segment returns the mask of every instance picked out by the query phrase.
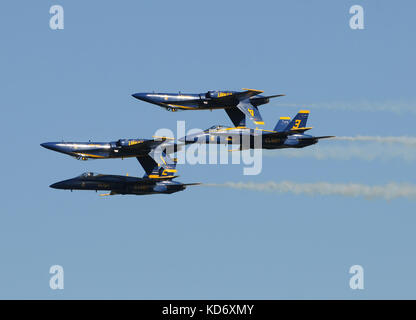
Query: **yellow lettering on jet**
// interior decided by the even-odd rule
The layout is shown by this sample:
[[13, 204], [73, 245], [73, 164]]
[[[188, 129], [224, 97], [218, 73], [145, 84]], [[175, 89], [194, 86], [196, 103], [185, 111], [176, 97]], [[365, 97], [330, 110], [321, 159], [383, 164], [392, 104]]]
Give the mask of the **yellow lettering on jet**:
[[232, 93], [230, 92], [219, 92], [218, 95], [218, 97], [222, 97], [232, 95]]
[[144, 142], [140, 140], [130, 140], [129, 142], [128, 140], [128, 145], [130, 146]]

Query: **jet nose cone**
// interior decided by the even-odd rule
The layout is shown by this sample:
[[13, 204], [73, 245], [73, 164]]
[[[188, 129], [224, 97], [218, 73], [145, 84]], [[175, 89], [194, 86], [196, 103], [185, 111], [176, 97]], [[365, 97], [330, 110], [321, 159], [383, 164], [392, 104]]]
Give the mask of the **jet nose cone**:
[[58, 189], [71, 189], [75, 187], [76, 187], [76, 181], [73, 180], [75, 179], [68, 179], [70, 180], [65, 180], [54, 183], [50, 185], [51, 188]]
[[58, 182], [53, 184], [52, 185], [51, 183], [50, 188], [58, 189], [62, 189], [63, 187], [63, 186], [62, 182]]
[[45, 143], [42, 143], [39, 145], [47, 149], [51, 149], [51, 143], [49, 142]]
[[140, 100], [146, 101], [148, 100], [147, 95], [147, 93], [136, 93], [132, 94], [133, 97]]
[[45, 148], [48, 149], [55, 151], [59, 150], [60, 149], [57, 145], [57, 143], [53, 142], [47, 142], [45, 143], [41, 143], [40, 145]]

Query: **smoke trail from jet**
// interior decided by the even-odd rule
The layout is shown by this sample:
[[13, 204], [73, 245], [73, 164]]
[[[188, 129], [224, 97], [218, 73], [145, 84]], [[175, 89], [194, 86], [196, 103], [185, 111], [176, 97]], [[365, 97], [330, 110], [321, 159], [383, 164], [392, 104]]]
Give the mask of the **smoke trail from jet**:
[[412, 162], [416, 161], [416, 150], [409, 150], [408, 148], [373, 146], [314, 146], [309, 148], [299, 149], [288, 149], [268, 151], [269, 150], [263, 151], [263, 156], [268, 157], [307, 158], [312, 158], [318, 160], [348, 160], [357, 159], [365, 161], [372, 161], [380, 158], [383, 161], [387, 161], [397, 159], [407, 162]]
[[408, 146], [416, 147], [416, 137], [404, 136], [388, 136], [384, 137], [380, 136], [363, 136], [360, 135], [356, 136], [341, 136], [332, 138], [335, 140], [348, 141], [355, 141], [374, 142], [388, 144], [402, 144]]
[[[267, 157], [277, 157], [300, 158], [306, 157], [318, 160], [325, 160], [329, 159], [340, 160], [346, 160], [357, 159], [367, 161], [372, 161], [378, 159], [385, 161], [396, 159], [402, 160], [408, 162], [412, 162], [416, 161], [416, 137], [399, 136], [397, 137], [361, 136], [350, 137], [346, 136], [334, 138], [330, 140], [322, 142], [316, 145], [300, 149], [291, 149], [269, 150], [263, 151], [263, 155]], [[338, 141], [332, 141], [336, 139]]]
[[279, 106], [287, 107], [304, 108], [324, 109], [329, 110], [338, 110], [365, 111], [375, 112], [386, 111], [391, 112], [399, 114], [406, 113], [416, 113], [416, 101], [395, 101], [379, 102], [367, 101], [345, 102], [338, 102], [333, 102], [309, 103], [293, 103], [287, 104], [283, 103], [279, 103]]
[[403, 183], [396, 183], [394, 182], [383, 185], [374, 185], [376, 186], [352, 183], [339, 183], [341, 184], [327, 182], [307, 183], [300, 183], [288, 181], [276, 182], [271, 181], [269, 182], [260, 183], [250, 182], [228, 182], [221, 184], [208, 184], [205, 186], [222, 187], [241, 190], [248, 190], [262, 192], [267, 192], [281, 194], [286, 193], [290, 193], [298, 195], [303, 194], [311, 196], [328, 196], [332, 195], [336, 196], [353, 197], [363, 197], [367, 199], [381, 198], [386, 200], [390, 200], [398, 198], [406, 198], [412, 200], [416, 200], [416, 185]]

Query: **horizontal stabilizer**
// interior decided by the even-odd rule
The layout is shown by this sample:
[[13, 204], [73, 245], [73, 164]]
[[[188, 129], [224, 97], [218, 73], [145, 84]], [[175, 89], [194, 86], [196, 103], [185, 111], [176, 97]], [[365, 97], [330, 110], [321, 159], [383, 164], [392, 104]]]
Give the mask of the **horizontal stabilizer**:
[[167, 180], [171, 180], [178, 177], [180, 176], [172, 176], [174, 175], [168, 176], [163, 176], [156, 174], [149, 175], [146, 177], [150, 179]]
[[302, 133], [313, 128], [314, 127], [300, 127], [302, 128], [292, 129], [290, 131], [291, 134], [296, 133]]
[[269, 99], [272, 98], [281, 97], [286, 95], [284, 94], [280, 94], [276, 95], [266, 96], [265, 98]]

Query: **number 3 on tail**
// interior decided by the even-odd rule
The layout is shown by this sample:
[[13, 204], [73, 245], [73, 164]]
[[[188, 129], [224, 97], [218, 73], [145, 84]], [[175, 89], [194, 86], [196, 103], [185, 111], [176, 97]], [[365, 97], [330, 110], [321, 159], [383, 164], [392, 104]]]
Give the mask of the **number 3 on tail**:
[[299, 120], [295, 120], [295, 125], [291, 128], [294, 129], [298, 129], [301, 122], [301, 120], [297, 119]]

